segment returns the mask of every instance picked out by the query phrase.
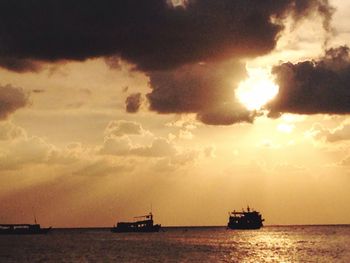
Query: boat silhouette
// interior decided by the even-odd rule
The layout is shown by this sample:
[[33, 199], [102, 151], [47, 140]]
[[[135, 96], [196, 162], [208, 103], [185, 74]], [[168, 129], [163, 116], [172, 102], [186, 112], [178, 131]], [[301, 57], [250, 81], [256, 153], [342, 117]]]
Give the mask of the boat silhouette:
[[255, 211], [250, 211], [250, 209], [248, 205], [247, 210], [247, 211], [238, 212], [234, 211], [229, 213], [229, 221], [227, 227], [231, 229], [260, 229], [263, 225], [262, 223], [264, 220], [259, 212]]
[[161, 226], [160, 224], [154, 224], [153, 219], [153, 213], [148, 213], [150, 214], [146, 215], [134, 217], [134, 219], [138, 219], [136, 221], [132, 222], [119, 222], [114, 226], [110, 230], [115, 233], [130, 232], [157, 232], [160, 230]]
[[37, 224], [0, 224], [0, 234], [11, 235], [17, 235], [36, 234], [45, 234], [49, 232], [52, 228], [53, 227], [45, 228], [41, 228], [40, 224], [35, 223]]

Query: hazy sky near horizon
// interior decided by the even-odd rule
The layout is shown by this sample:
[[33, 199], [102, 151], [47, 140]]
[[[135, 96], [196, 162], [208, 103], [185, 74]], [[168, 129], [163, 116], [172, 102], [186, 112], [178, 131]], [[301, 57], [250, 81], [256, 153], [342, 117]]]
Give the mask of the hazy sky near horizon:
[[92, 226], [109, 226], [120, 220], [127, 220], [136, 215], [148, 213], [152, 204], [156, 222], [165, 225], [226, 225], [228, 218], [227, 212], [249, 206], [261, 211], [268, 224], [350, 224], [350, 147], [350, 24], [350, 2], [338, 0], [277, 1], [245, 0], [210, 0], [89, 1], [35, 1], [14, 0], [0, 2], [0, 138], [0, 223], [33, 222], [33, 209], [41, 224], [59, 227]]

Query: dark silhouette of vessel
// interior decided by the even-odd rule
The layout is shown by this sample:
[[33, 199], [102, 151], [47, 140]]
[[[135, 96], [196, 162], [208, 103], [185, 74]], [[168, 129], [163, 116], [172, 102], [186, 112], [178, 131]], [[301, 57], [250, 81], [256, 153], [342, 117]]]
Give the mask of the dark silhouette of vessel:
[[140, 219], [142, 220], [137, 220], [133, 222], [118, 222], [111, 230], [111, 231], [116, 233], [131, 232], [157, 232], [160, 230], [161, 226], [160, 224], [154, 224], [153, 219], [153, 215], [154, 214], [150, 213], [148, 215], [133, 217], [136, 219]]
[[238, 212], [234, 211], [229, 213], [229, 221], [227, 227], [231, 229], [259, 229], [263, 226], [263, 222], [264, 220], [259, 212], [255, 211], [250, 211], [250, 209], [248, 205], [247, 210], [247, 211]]
[[11, 235], [17, 235], [36, 234], [45, 234], [49, 232], [52, 228], [51, 227], [47, 228], [41, 228], [40, 224], [0, 224], [0, 234]]

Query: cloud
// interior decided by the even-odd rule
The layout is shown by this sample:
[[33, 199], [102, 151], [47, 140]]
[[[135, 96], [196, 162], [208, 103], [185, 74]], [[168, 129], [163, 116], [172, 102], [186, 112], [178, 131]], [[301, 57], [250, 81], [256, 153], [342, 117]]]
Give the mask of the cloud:
[[[108, 155], [124, 156], [131, 155], [149, 157], [160, 157], [172, 155], [176, 153], [176, 149], [172, 143], [166, 139], [162, 138], [158, 138], [148, 131], [143, 129], [142, 125], [139, 123], [130, 121], [122, 120], [117, 121], [111, 121], [107, 126], [105, 130], [105, 137], [104, 142], [99, 150], [99, 154]], [[152, 144], [145, 145], [143, 141], [148, 141], [152, 139]], [[141, 142], [141, 144], [136, 144], [137, 140]]]
[[192, 132], [188, 130], [180, 130], [179, 132], [179, 136], [177, 136], [181, 139], [184, 139], [189, 140], [193, 139], [194, 136]]
[[177, 152], [175, 155], [169, 156], [159, 159], [158, 159], [153, 168], [155, 174], [156, 173], [168, 173], [166, 174], [172, 173], [178, 169], [179, 169], [186, 166], [193, 165], [200, 156], [201, 152], [197, 150], [186, 150], [182, 152]]
[[335, 142], [347, 140], [350, 140], [350, 124], [349, 122], [345, 122], [338, 127], [334, 129], [328, 129], [319, 124], [315, 124], [309, 132], [309, 133], [317, 139], [324, 139], [329, 142]]
[[31, 60], [29, 59], [12, 57], [8, 57], [5, 55], [0, 57], [0, 65], [4, 68], [8, 69], [8, 70], [20, 73], [30, 71], [35, 72], [39, 71], [41, 67], [39, 63]]
[[90, 159], [86, 156], [91, 156], [92, 150], [87, 147], [83, 147], [81, 143], [77, 142], [71, 143], [63, 148], [59, 148], [48, 142], [44, 139], [36, 136], [28, 136], [27, 132], [22, 128], [10, 122], [2, 122], [0, 125], [0, 170], [14, 170], [23, 168], [33, 164], [56, 165], [72, 165], [73, 163], [77, 163], [85, 159]]
[[189, 3], [189, 1], [187, 0], [166, 0], [169, 5], [170, 6], [175, 7], [173, 8], [180, 7], [186, 8]]
[[215, 107], [219, 103], [232, 102], [234, 95], [233, 89], [236, 82], [237, 85], [239, 80], [245, 76], [245, 68], [243, 64], [235, 62], [218, 64], [203, 64], [187, 65], [175, 70], [157, 72], [150, 74], [150, 84], [153, 91], [146, 95], [150, 103], [150, 109], [162, 113], [194, 113], [203, 111]]
[[344, 124], [337, 128], [332, 131], [329, 131], [327, 135], [327, 140], [330, 142], [334, 142], [344, 140], [350, 140], [350, 123], [346, 123], [348, 124]]
[[251, 112], [242, 107], [240, 104], [228, 103], [219, 106], [219, 107], [211, 109], [207, 111], [199, 113], [197, 116], [198, 119], [204, 123], [210, 125], [229, 125], [237, 123], [244, 122], [252, 123], [257, 115], [254, 111]]
[[171, 122], [166, 123], [166, 126], [169, 127], [175, 127], [184, 129], [189, 130], [193, 130], [197, 128], [198, 124], [198, 123], [196, 120], [196, 119], [195, 115], [191, 114], [180, 114], [182, 115], [177, 115], [177, 119]]
[[141, 105], [142, 101], [141, 93], [135, 93], [130, 95], [129, 95], [126, 100], [126, 111], [130, 113], [134, 113], [138, 112], [139, 109]]
[[102, 160], [97, 160], [91, 163], [85, 164], [85, 166], [73, 172], [74, 175], [83, 176], [105, 176], [111, 174], [117, 175], [121, 173], [127, 171], [131, 171], [132, 167], [124, 165], [118, 164], [114, 164], [104, 159], [100, 159]]
[[116, 136], [119, 137], [126, 135], [143, 135], [148, 132], [142, 128], [141, 124], [135, 122], [123, 120], [118, 120], [120, 121], [111, 121], [108, 125], [105, 130], [105, 133], [106, 137]]
[[317, 61], [306, 61], [295, 64], [290, 63], [283, 63], [282, 65], [274, 67], [273, 72], [276, 76], [279, 87], [279, 93], [271, 103], [267, 107], [272, 115], [285, 112], [301, 114], [350, 114], [350, 91], [349, 87], [350, 79], [350, 65], [349, 48], [345, 46], [336, 48], [332, 48], [326, 51], [325, 56]]
[[159, 157], [170, 156], [175, 155], [177, 151], [175, 147], [172, 143], [167, 140], [163, 138], [158, 138], [154, 140], [150, 146], [146, 146], [136, 147], [130, 150], [130, 153], [134, 155], [149, 157]]
[[74, 143], [69, 143], [67, 146], [62, 149], [53, 149], [50, 153], [49, 157], [47, 161], [47, 164], [60, 165], [71, 165], [80, 161], [89, 153], [89, 150], [80, 143], [78, 142], [72, 142]]
[[[252, 58], [266, 54], [273, 50], [282, 31], [287, 17], [297, 21], [315, 13], [322, 17], [325, 30], [330, 30], [329, 26], [333, 10], [327, 0], [282, 0], [278, 1], [244, 0], [183, 0], [179, 1], [167, 0], [123, 0], [119, 1], [101, 0], [52, 1], [40, 0], [34, 2], [22, 0], [0, 2], [0, 44], [0, 66], [17, 71], [35, 71], [34, 63], [72, 60], [83, 61], [89, 58], [100, 57], [106, 58], [106, 63], [113, 68], [120, 68], [120, 61], [125, 60], [149, 76], [152, 91], [146, 95], [151, 110], [161, 113], [194, 113], [202, 123], [214, 125], [228, 125], [239, 122], [252, 122], [255, 116], [246, 110], [235, 101], [233, 91], [246, 73], [243, 63], [237, 62], [244, 58]], [[126, 101], [126, 111], [137, 112], [141, 105], [141, 93], [130, 94]]]
[[127, 136], [123, 136], [121, 137], [109, 138], [105, 140], [99, 152], [100, 154], [115, 155], [120, 156], [124, 155], [128, 155], [130, 152], [131, 147], [132, 149], [132, 144], [130, 138]]
[[[186, 51], [186, 55], [195, 55], [196, 49], [200, 52], [206, 50], [205, 56], [200, 55], [195, 59], [187, 60], [173, 67], [147, 71], [150, 81], [151, 92], [146, 95], [150, 105], [150, 109], [159, 113], [194, 113], [199, 121], [209, 125], [229, 125], [242, 122], [252, 123], [256, 116], [256, 112], [250, 112], [239, 103], [235, 97], [234, 92], [240, 81], [247, 76], [245, 65], [238, 59], [244, 57], [254, 57], [265, 54], [274, 49], [279, 33], [282, 29], [283, 19], [288, 15], [292, 16], [296, 22], [313, 12], [317, 12], [324, 18], [324, 29], [329, 30], [329, 23], [333, 9], [329, 6], [327, 1], [304, 1], [302, 5], [299, 1], [248, 1], [227, 1], [193, 1], [186, 2], [185, 8], [176, 8], [182, 12], [194, 12], [194, 17], [198, 16], [203, 18], [205, 29], [192, 30], [190, 35], [196, 38], [196, 34], [204, 30], [203, 36], [210, 36], [206, 42], [197, 41], [191, 51]], [[187, 45], [194, 44], [193, 39], [188, 39]], [[271, 17], [275, 17], [276, 24], [271, 23]], [[211, 41], [215, 41], [215, 47], [211, 46]], [[220, 21], [215, 18], [216, 11]], [[201, 44], [208, 44], [208, 46], [201, 47]], [[211, 29], [212, 24], [218, 26]]]
[[252, 122], [253, 118], [253, 114], [247, 110], [235, 100], [234, 91], [240, 80], [247, 74], [243, 64], [235, 61], [229, 61], [221, 63], [200, 63], [193, 65], [187, 65], [175, 70], [155, 72], [150, 74], [150, 84], [153, 91], [146, 95], [150, 104], [150, 109], [162, 113], [196, 113], [197, 119], [207, 124], [218, 125], [227, 125], [243, 121]]
[[[105, 137], [104, 142], [99, 151], [100, 154], [121, 156], [123, 155], [125, 156], [129, 155], [149, 157], [157, 157], [168, 156], [176, 153], [174, 145], [166, 139], [162, 138], [158, 138], [154, 136], [151, 132], [144, 130], [140, 123], [130, 121], [121, 120], [117, 121], [111, 121], [105, 130]], [[152, 143], [147, 145], [143, 142], [152, 140]]]
[[138, 145], [134, 144], [130, 138], [126, 135], [121, 137], [115, 137], [107, 138], [104, 142], [102, 146], [98, 152], [103, 155], [128, 156], [153, 157], [158, 157], [171, 156], [177, 153], [177, 151], [172, 143], [167, 140], [163, 138], [154, 138], [150, 145]]
[[216, 147], [212, 145], [213, 146], [208, 146], [204, 148], [203, 152], [205, 157], [210, 158], [214, 158], [216, 156], [215, 151], [216, 151]]
[[26, 131], [22, 128], [13, 124], [14, 123], [8, 122], [0, 122], [0, 141], [11, 141], [17, 139], [23, 139], [27, 137]]
[[29, 101], [28, 99], [28, 95], [20, 88], [14, 87], [10, 85], [6, 85], [4, 86], [0, 86], [0, 120], [4, 120], [5, 119], [12, 113], [19, 109], [24, 107], [28, 105]]
[[21, 127], [16, 125], [9, 121], [5, 122], [0, 122], [0, 171], [5, 170], [14, 170], [22, 168], [32, 164], [41, 164], [54, 165], [58, 164], [63, 165], [71, 165], [72, 163], [80, 161], [89, 151], [80, 144], [82, 143], [70, 143], [65, 148], [61, 149], [49, 143], [45, 139], [35, 136], [28, 136], [27, 132]]
[[350, 156], [347, 156], [347, 157], [343, 159], [340, 163], [341, 166], [350, 166]]
[[41, 138], [33, 136], [35, 137], [24, 138], [17, 140], [13, 141], [9, 141], [4, 145], [0, 151], [0, 170], [15, 170], [23, 167], [29, 164], [34, 164], [45, 163], [49, 159], [50, 153], [56, 148]]
[[35, 61], [84, 60], [88, 58], [106, 56], [117, 56], [135, 64], [138, 68], [146, 71], [175, 68], [181, 65], [203, 61], [221, 60], [230, 57], [249, 57], [265, 54], [275, 47], [277, 38], [284, 26], [272, 22], [281, 19], [290, 13], [296, 19], [301, 18], [313, 10], [323, 16], [326, 25], [332, 12], [327, 0], [309, 0], [300, 2], [296, 0], [267, 1], [255, 0], [218, 0], [214, 1], [202, 0], [179, 1], [186, 7], [170, 7], [168, 0], [124, 0], [120, 1], [100, 0], [85, 1], [81, 0], [71, 1], [66, 0], [58, 1], [39, 0], [35, 1], [19, 0], [15, 1], [0, 1], [0, 34], [1, 40], [0, 63], [5, 68], [17, 71], [36, 70]]

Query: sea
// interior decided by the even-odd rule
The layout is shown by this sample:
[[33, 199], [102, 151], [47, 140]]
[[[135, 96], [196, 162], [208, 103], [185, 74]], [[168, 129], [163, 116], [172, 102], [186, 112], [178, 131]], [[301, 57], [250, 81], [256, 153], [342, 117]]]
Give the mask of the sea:
[[229, 230], [224, 227], [168, 227], [157, 233], [113, 233], [107, 228], [73, 229], [54, 229], [46, 235], [0, 235], [0, 262], [135, 262], [255, 262], [339, 262], [350, 263], [350, 225], [329, 225], [327, 226], [266, 226], [259, 230]]

